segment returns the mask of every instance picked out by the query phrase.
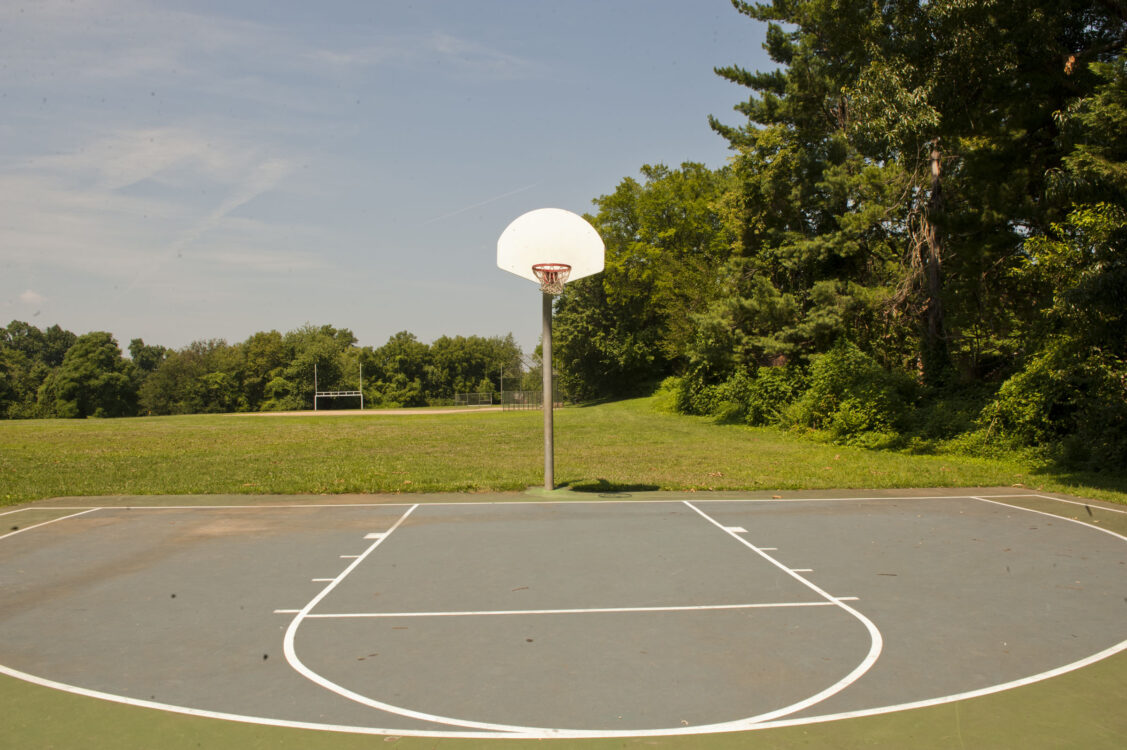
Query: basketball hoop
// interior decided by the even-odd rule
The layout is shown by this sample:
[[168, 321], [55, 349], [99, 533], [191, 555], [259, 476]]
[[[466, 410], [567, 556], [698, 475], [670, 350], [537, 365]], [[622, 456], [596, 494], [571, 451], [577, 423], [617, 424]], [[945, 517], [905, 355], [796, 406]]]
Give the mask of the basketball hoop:
[[[570, 279], [581, 279], [603, 271], [605, 264], [605, 245], [595, 228], [583, 217], [566, 210], [554, 208], [541, 208], [523, 214], [508, 225], [497, 241], [497, 265], [501, 269], [539, 284], [541, 289], [543, 388], [542, 393], [549, 395], [542, 399], [544, 422], [544, 486], [546, 490], [554, 490], [553, 386], [552, 365], [552, 318], [555, 296], [562, 293], [564, 284]], [[544, 259], [556, 259], [545, 264]]]
[[560, 263], [541, 263], [532, 265], [532, 270], [539, 282], [541, 291], [551, 295], [558, 295], [562, 293], [563, 287], [567, 281], [571, 270], [571, 265]]

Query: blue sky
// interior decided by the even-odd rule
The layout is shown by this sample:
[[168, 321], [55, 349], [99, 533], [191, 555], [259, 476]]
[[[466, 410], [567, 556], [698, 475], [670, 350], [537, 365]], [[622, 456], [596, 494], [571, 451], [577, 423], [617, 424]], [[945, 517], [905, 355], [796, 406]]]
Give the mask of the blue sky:
[[535, 285], [495, 268], [496, 240], [510, 221], [536, 207], [560, 207], [580, 213], [647, 162], [725, 164], [727, 144], [706, 125], [709, 113], [735, 125], [744, 91], [713, 74], [713, 67], [736, 63], [755, 70], [772, 66], [761, 48], [765, 28], [735, 12], [727, 0], [357, 2], [136, 2], [132, 0], [5, 0], [0, 3], [0, 326], [15, 318], [76, 331], [109, 330], [125, 348], [132, 337], [178, 349], [195, 339], [243, 340], [258, 330], [290, 330], [308, 322], [350, 328], [364, 345], [380, 346], [396, 331], [408, 330], [428, 342], [441, 335], [513, 335], [528, 352], [539, 339], [539, 293]]

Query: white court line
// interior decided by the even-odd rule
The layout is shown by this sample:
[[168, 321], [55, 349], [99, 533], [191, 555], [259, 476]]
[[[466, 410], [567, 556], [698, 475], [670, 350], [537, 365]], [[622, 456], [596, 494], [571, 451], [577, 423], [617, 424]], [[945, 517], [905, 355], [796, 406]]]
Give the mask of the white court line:
[[297, 672], [316, 684], [342, 697], [370, 707], [415, 719], [490, 731], [511, 732], [511, 728], [505, 725], [459, 720], [407, 709], [378, 701], [338, 685], [306, 666], [297, 655], [294, 643], [297, 630], [313, 609], [371, 554], [398, 529], [419, 506], [411, 506], [388, 530], [381, 538], [374, 541], [365, 552], [358, 556], [339, 576], [312, 599], [296, 614], [286, 631], [284, 641], [284, 653], [287, 661]]
[[[737, 729], [751, 730], [811, 724], [837, 720], [884, 714], [916, 708], [939, 705], [987, 695], [1031, 684], [1079, 669], [1102, 660], [1127, 649], [1127, 640], [1084, 659], [1036, 675], [985, 688], [919, 701], [841, 713], [793, 719], [782, 718], [760, 719], [754, 723], [737, 727], [720, 725], [675, 728], [671, 730], [580, 733], [549, 731], [544, 732], [526, 731], [516, 736], [545, 738], [566, 736], [615, 737], [628, 737], [721, 732]], [[1127, 541], [1127, 537], [1091, 524], [1002, 502], [995, 502], [1001, 506], [1073, 522], [1111, 535]], [[510, 734], [443, 732], [420, 732], [424, 735], [454, 737], [465, 736], [482, 737], [514, 737]], [[914, 499], [972, 499], [994, 502], [989, 495]], [[858, 597], [838, 597], [832, 602], [854, 601]], [[410, 736], [409, 732], [383, 731], [384, 734]], [[999, 498], [1031, 497], [1034, 495], [1004, 495]], [[750, 548], [756, 549], [739, 537], [733, 537]], [[878, 499], [904, 499], [900, 498], [873, 498]]]
[[[304, 722], [212, 711], [137, 699], [88, 689], [43, 678], [0, 665], [0, 673], [31, 683], [83, 696], [192, 716], [262, 725], [322, 731], [333, 731], [372, 736], [444, 737], [452, 738], [546, 738], [567, 736], [559, 732], [529, 733], [402, 729]], [[698, 734], [731, 731], [737, 729], [754, 730], [813, 724], [882, 714], [961, 701], [1032, 684], [1080, 669], [1127, 650], [1127, 639], [1115, 645], [1081, 660], [1017, 680], [971, 691], [919, 701], [794, 719], [761, 720], [750, 726], [732, 727], [717, 725], [677, 728], [662, 730], [612, 730], [586, 733], [581, 736], [612, 738]], [[1034, 497], [1071, 502], [1047, 496], [1007, 494], [1003, 495], [846, 498], [841, 500], [970, 499], [992, 502], [989, 498], [1015, 499], [1022, 497]], [[1127, 537], [1088, 523], [1014, 505], [998, 502], [1001, 506], [1074, 522], [1127, 541]], [[80, 510], [84, 513], [102, 509], [86, 507], [56, 507], [52, 510]], [[707, 502], [760, 502], [754, 499], [715, 499]], [[183, 506], [191, 510], [222, 508], [224, 506]], [[283, 508], [299, 506], [239, 506], [254, 508]], [[334, 506], [301, 506], [306, 507], [363, 507], [356, 504]], [[518, 503], [464, 503], [479, 505], [523, 504]], [[371, 507], [392, 507], [381, 503]], [[646, 502], [684, 502], [686, 501], [654, 501]], [[828, 498], [811, 498], [808, 500], [824, 500]], [[168, 509], [157, 506], [152, 509]]]
[[1007, 690], [1026, 686], [1071, 672], [1101, 661], [1127, 649], [1127, 640], [1116, 645], [1078, 661], [1044, 672], [1004, 683], [966, 692], [912, 702], [859, 710], [794, 719], [785, 719], [758, 724], [754, 729], [767, 729], [803, 725], [884, 714], [951, 703], [989, 695]]
[[[1094, 508], [1111, 512], [1123, 514], [1127, 514], [1127, 510], [1109, 507], [1102, 505], [1094, 505], [1090, 503], [1063, 499], [1045, 495], [1034, 494], [1032, 495], [1004, 496], [1002, 497], [1033, 497], [1081, 506], [1088, 508]], [[972, 499], [982, 499], [995, 496], [977, 496]]]
[[34, 509], [32, 508], [26, 507], [7, 511], [0, 513], [0, 516], [3, 516], [21, 512]]
[[438, 732], [423, 730], [395, 729], [298, 721], [214, 711], [133, 698], [80, 687], [47, 679], [5, 666], [0, 664], [0, 673], [32, 684], [68, 693], [132, 706], [159, 710], [196, 717], [240, 722], [268, 726], [323, 731], [344, 732], [363, 735], [390, 736], [469, 738], [513, 738], [513, 733], [453, 732]]
[[[1127, 638], [1105, 649], [1080, 660], [1036, 674], [979, 689], [919, 701], [797, 719], [786, 719], [764, 723], [756, 727], [764, 729], [817, 723], [884, 714], [951, 703], [989, 695], [1030, 685], [1084, 668], [1127, 650]], [[967, 498], [1077, 524], [1083, 527], [1106, 533], [1127, 543], [1127, 536], [1086, 522], [991, 499], [996, 496], [980, 495]], [[1005, 498], [1032, 497], [1042, 497], [1046, 499], [1060, 499], [1039, 495], [1006, 495]]]
[[511, 610], [411, 612], [392, 612], [307, 614], [305, 619], [392, 618], [431, 617], [517, 616], [522, 615], [557, 615], [580, 614], [628, 613], [683, 612], [729, 610], [833, 606], [833, 602], [827, 601], [804, 602], [747, 603], [741, 604], [668, 606], [605, 608], [569, 609]]
[[[828, 502], [922, 500], [962, 500], [984, 498], [1004, 498], [1034, 497], [1074, 504], [1086, 504], [1036, 493], [1020, 493], [965, 495], [899, 495], [772, 498], [710, 497], [684, 491], [676, 494], [693, 495], [692, 502], [723, 503], [765, 503], [770, 504]], [[156, 505], [98, 506], [105, 510], [206, 510], [251, 509], [276, 510], [330, 508], [400, 508], [412, 506], [409, 502], [392, 503], [261, 504], [257, 505]], [[458, 507], [462, 506], [525, 505], [598, 505], [660, 503], [668, 504], [689, 502], [684, 498], [645, 498], [614, 500], [605, 498], [589, 500], [569, 500], [563, 501], [535, 499], [525, 500], [416, 503], [430, 507], [443, 506]], [[20, 510], [76, 510], [95, 509], [90, 506], [42, 506]], [[1092, 505], [1091, 507], [1123, 513], [1127, 512], [1102, 505]]]
[[75, 513], [65, 516], [18, 529], [19, 530], [12, 531], [0, 536], [0, 540], [34, 529], [54, 523], [78, 517], [102, 509], [101, 508], [90, 508], [81, 512]]
[[1084, 521], [1024, 507], [1024, 506], [1001, 502], [997, 500], [989, 499], [985, 496], [970, 497], [970, 499], [976, 500], [1004, 507], [1010, 508], [1040, 515], [1055, 519], [1077, 524], [1086, 528], [1093, 529], [1127, 541], [1127, 536], [1097, 525]]
[[[776, 719], [813, 706], [840, 692], [858, 680], [875, 664], [883, 649], [883, 639], [879, 630], [870, 619], [857, 610], [843, 603], [847, 600], [855, 600], [857, 597], [835, 597], [818, 586], [763, 552], [763, 548], [757, 548], [742, 537], [725, 531], [729, 536], [758, 554], [765, 560], [827, 600], [835, 604], [861, 622], [868, 632], [871, 640], [870, 648], [864, 659], [848, 674], [836, 683], [805, 699], [779, 709], [742, 721], [745, 726]], [[724, 526], [686, 500], [685, 505], [715, 526], [724, 531]]]
[[[879, 631], [866, 617], [842, 602], [856, 597], [834, 597], [790, 570], [737, 535], [728, 531], [719, 523], [686, 501], [680, 501], [699, 515], [819, 595], [827, 604], [839, 607], [859, 620], [869, 632], [871, 644], [868, 654], [854, 670], [833, 685], [802, 701], [751, 717], [719, 723], [618, 732], [602, 730], [577, 730], [487, 723], [437, 715], [396, 706], [361, 695], [341, 686], [314, 672], [299, 661], [294, 648], [295, 634], [301, 622], [314, 617], [310, 612], [328, 593], [362, 563], [418, 506], [414, 506], [358, 559], [298, 613], [287, 630], [284, 649], [287, 659], [295, 669], [312, 681], [341, 696], [370, 707], [411, 718], [490, 732], [510, 733], [497, 736], [532, 738], [600, 738], [618, 736], [645, 737], [735, 731], [754, 728], [758, 723], [775, 719], [805, 709], [837, 693], [868, 671], [879, 655], [883, 643]], [[450, 736], [444, 731], [435, 731], [433, 736]]]

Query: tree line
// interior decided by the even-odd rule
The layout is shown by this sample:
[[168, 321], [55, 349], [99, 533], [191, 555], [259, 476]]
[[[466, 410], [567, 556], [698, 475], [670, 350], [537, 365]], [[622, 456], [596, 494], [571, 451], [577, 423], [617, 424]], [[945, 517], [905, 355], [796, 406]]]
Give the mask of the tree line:
[[778, 69], [754, 72], [733, 64], [715, 73], [750, 92], [734, 125], [710, 117], [711, 127], [730, 142], [733, 158], [720, 170], [686, 162], [676, 169], [651, 165], [596, 200], [591, 220], [608, 245], [605, 273], [569, 284], [557, 303], [557, 361], [568, 389], [588, 398], [642, 392], [657, 386], [672, 409], [737, 421], [817, 429], [841, 441], [933, 449], [939, 445], [989, 453], [1038, 446], [1078, 468], [1123, 470], [1127, 465], [1127, 123], [1127, 12], [1122, 4], [1088, 0], [1024, 0], [968, 3], [961, 0], [782, 0], [760, 3], [733, 1], [736, 12], [769, 25], [765, 47]]
[[[14, 321], [0, 331], [0, 416], [8, 418], [69, 418], [296, 410], [313, 408], [314, 382], [321, 391], [360, 390], [362, 368], [365, 406], [395, 407], [451, 404], [457, 392], [489, 393], [520, 388], [523, 381], [536, 382], [536, 366], [526, 368], [524, 355], [512, 337], [442, 336], [428, 345], [406, 331], [395, 334], [381, 347], [359, 347], [352, 331], [327, 325], [307, 325], [284, 334], [277, 331], [259, 332], [236, 345], [220, 340], [197, 341], [177, 350], [132, 339], [127, 358], [110, 332], [94, 332], [78, 335], [54, 325], [42, 330], [26, 322]], [[319, 403], [318, 408], [357, 408], [360, 398], [341, 398]]]

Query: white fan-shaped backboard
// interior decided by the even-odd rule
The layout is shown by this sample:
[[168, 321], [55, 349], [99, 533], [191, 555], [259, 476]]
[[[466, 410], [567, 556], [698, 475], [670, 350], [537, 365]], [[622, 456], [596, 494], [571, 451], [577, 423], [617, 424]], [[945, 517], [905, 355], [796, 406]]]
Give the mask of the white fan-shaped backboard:
[[537, 281], [531, 266], [541, 263], [563, 263], [571, 266], [569, 281], [603, 271], [605, 250], [604, 243], [596, 230], [579, 215], [563, 209], [543, 208], [523, 214], [508, 225], [498, 240], [497, 251], [497, 263], [499, 268], [533, 281]]

